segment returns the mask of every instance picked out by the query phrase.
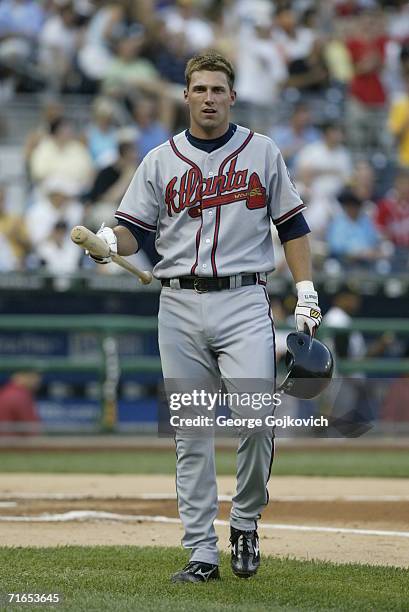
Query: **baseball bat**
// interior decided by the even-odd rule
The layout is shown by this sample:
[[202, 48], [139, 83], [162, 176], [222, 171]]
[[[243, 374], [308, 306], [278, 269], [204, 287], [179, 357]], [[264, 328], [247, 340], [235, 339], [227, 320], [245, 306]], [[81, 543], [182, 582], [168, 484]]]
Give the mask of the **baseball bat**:
[[105, 241], [101, 239], [95, 234], [84, 226], [75, 226], [71, 232], [71, 238], [74, 243], [87, 250], [94, 256], [103, 258], [110, 256], [115, 263], [125, 269], [132, 274], [138, 277], [143, 284], [149, 284], [152, 280], [152, 274], [148, 271], [141, 271], [121, 256], [111, 251]]

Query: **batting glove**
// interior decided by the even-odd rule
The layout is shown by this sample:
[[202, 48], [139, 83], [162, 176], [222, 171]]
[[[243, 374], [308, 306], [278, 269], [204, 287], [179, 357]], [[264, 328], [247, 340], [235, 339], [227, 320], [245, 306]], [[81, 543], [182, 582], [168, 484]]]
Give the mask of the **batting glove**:
[[298, 292], [298, 299], [295, 311], [295, 322], [297, 331], [308, 333], [310, 336], [314, 336], [316, 331], [321, 323], [322, 319], [321, 311], [318, 305], [318, 295], [314, 288], [313, 283], [309, 281], [303, 281], [296, 284]]
[[[103, 222], [96, 235], [105, 242], [107, 243], [111, 252], [117, 253], [118, 249], [117, 242], [117, 238], [115, 234], [111, 228], [107, 227], [106, 228]], [[93, 255], [88, 251], [85, 252], [96, 262], [100, 264], [104, 264], [111, 263], [112, 259], [110, 256], [102, 258]]]

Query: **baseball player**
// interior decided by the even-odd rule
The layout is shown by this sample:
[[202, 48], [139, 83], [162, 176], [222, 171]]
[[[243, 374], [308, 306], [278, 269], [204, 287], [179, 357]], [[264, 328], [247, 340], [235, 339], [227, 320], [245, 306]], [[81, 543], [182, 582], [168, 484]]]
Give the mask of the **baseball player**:
[[[309, 228], [302, 214], [305, 207], [288, 173], [281, 154], [271, 139], [230, 122], [230, 111], [235, 102], [234, 71], [231, 63], [217, 53], [210, 52], [191, 58], [187, 64], [184, 98], [190, 112], [190, 127], [150, 152], [138, 168], [116, 214], [118, 224], [114, 229], [102, 228], [98, 234], [114, 252], [127, 256], [137, 252], [149, 232], [155, 232], [159, 262], [154, 269], [154, 276], [162, 282], [159, 315], [159, 347], [165, 381], [183, 379], [210, 385], [219, 377], [231, 383], [245, 379], [259, 379], [275, 383], [275, 353], [274, 328], [266, 286], [267, 275], [275, 269], [270, 222], [275, 223], [298, 293], [295, 320], [297, 329], [313, 334], [321, 321], [317, 295], [311, 279], [311, 262], [308, 238]], [[219, 559], [214, 522], [218, 509], [213, 437], [188, 435], [176, 430], [176, 481], [179, 511], [185, 532], [182, 542], [191, 552], [189, 563], [172, 577], [172, 582], [205, 582], [219, 578]], [[270, 427], [256, 433], [240, 433], [237, 458], [237, 488], [231, 511], [231, 567], [236, 576], [247, 577], [254, 575], [260, 564], [257, 522], [268, 499], [267, 487], [274, 453], [273, 433]]]

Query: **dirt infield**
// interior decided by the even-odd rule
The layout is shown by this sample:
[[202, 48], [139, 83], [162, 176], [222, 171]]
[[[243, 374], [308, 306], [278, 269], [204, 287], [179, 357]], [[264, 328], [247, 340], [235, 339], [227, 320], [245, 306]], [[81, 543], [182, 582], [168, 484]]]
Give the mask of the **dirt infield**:
[[[0, 474], [0, 542], [6, 546], [50, 546], [70, 544], [87, 545], [105, 544], [166, 545], [180, 545], [182, 531], [177, 515], [174, 478], [167, 476], [112, 476], [90, 475]], [[409, 567], [409, 481], [402, 479], [326, 478], [308, 477], [274, 477], [269, 484], [271, 500], [260, 523], [260, 535], [263, 553], [305, 559], [329, 560], [341, 563], [350, 562], [391, 565]], [[221, 476], [218, 480], [220, 501], [218, 532], [221, 550], [228, 550], [228, 517], [231, 503], [230, 498], [234, 493], [234, 479]]]

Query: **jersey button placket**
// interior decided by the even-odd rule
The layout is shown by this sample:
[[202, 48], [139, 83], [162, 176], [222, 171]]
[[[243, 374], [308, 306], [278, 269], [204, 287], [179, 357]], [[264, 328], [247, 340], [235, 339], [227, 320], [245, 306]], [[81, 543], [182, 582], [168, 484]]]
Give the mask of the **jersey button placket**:
[[[214, 223], [215, 217], [213, 209], [202, 209], [202, 232], [200, 246], [199, 244], [198, 274], [208, 276], [211, 271], [211, 256], [212, 242], [211, 237], [214, 232]], [[215, 175], [214, 170], [209, 168], [209, 160], [207, 160], [204, 165], [203, 177], [211, 178]]]

